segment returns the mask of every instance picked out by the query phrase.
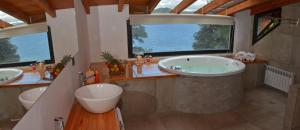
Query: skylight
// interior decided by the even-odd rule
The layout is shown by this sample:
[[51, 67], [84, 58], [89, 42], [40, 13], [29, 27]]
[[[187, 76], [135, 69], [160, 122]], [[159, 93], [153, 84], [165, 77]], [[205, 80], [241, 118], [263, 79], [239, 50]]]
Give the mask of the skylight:
[[193, 13], [199, 9], [213, 1], [214, 0], [198, 0], [192, 4], [187, 8], [185, 10], [184, 9], [182, 13]]
[[24, 24], [24, 22], [6, 13], [2, 11], [0, 11], [0, 20], [4, 21], [12, 25], [17, 25]]
[[154, 13], [170, 13], [170, 11], [176, 7], [181, 1], [182, 3], [182, 0], [161, 0], [160, 2], [156, 7], [153, 12]]

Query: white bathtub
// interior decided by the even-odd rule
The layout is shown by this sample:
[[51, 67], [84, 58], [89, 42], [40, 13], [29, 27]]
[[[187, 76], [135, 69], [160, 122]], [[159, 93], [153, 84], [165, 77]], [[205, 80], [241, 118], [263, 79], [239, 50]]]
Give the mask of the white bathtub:
[[218, 56], [198, 55], [195, 55], [191, 56], [179, 56], [165, 59], [160, 61], [159, 63], [159, 67], [164, 70], [168, 72], [177, 74], [182, 75], [191, 76], [212, 77], [228, 76], [231, 75], [238, 74], [244, 71], [245, 69], [245, 64], [237, 60], [232, 59]]

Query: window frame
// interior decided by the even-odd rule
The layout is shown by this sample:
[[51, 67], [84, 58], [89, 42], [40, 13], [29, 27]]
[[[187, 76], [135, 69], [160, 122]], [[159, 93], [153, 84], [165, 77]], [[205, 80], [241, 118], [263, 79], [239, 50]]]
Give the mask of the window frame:
[[[279, 23], [274, 26], [274, 27], [270, 29], [270, 25], [274, 23], [274, 21], [272, 21], [258, 34], [257, 35], [258, 28], [259, 24], [258, 26], [259, 18], [267, 16], [267, 14], [274, 13], [280, 13], [280, 15], [282, 15], [282, 8], [277, 8], [275, 9], [274, 9], [267, 11], [254, 15], [253, 26], [252, 41], [252, 45], [254, 45], [269, 33], [271, 32], [281, 24], [281, 20], [279, 20]], [[281, 16], [279, 17], [281, 18]], [[268, 29], [270, 30], [267, 30]]]
[[[233, 25], [231, 25], [230, 40], [229, 47], [230, 45], [229, 49], [219, 50], [207, 50], [189, 51], [179, 51], [163, 52], [145, 53], [143, 54], [146, 55], [150, 55], [155, 57], [162, 56], [170, 56], [187, 55], [204, 54], [209, 54], [226, 53], [231, 53], [233, 52], [234, 42], [234, 36], [235, 26]], [[127, 20], [127, 28], [128, 46], [128, 58], [134, 58], [136, 57], [135, 54], [134, 55], [132, 51], [133, 47], [132, 30], [132, 25], [130, 25], [130, 20]]]
[[[55, 63], [54, 53], [53, 49], [53, 45], [51, 31], [51, 29], [48, 25], [47, 29], [48, 28], [47, 34], [48, 38], [48, 43], [50, 55], [50, 60], [45, 60], [46, 65], [47, 64], [50, 64]], [[36, 61], [29, 61], [25, 62], [12, 63], [6, 64], [0, 64], [0, 68], [13, 67], [27, 66], [31, 64], [38, 62]]]

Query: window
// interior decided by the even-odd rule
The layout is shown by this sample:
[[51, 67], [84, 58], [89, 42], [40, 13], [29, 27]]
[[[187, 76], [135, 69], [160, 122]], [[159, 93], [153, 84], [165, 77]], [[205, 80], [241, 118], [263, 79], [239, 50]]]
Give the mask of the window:
[[128, 36], [129, 40], [129, 57], [135, 57], [136, 54], [142, 54], [156, 56], [180, 55], [191, 54], [223, 53], [232, 52], [233, 44], [233, 25], [208, 24], [204, 24], [186, 23], [179, 22], [170, 24], [165, 23], [159, 24], [151, 24], [147, 23], [145, 24], [132, 24], [128, 25], [129, 31]]
[[254, 17], [253, 28], [253, 37], [252, 44], [254, 45], [256, 43], [281, 24], [281, 19], [280, 21], [281, 15], [281, 8], [277, 8], [269, 11], [258, 14], [257, 13]]
[[[40, 32], [27, 33], [23, 33], [20, 35], [11, 35], [4, 37], [1, 36], [0, 41], [0, 67], [5, 67], [20, 66], [29, 65], [37, 61], [44, 61], [47, 63], [54, 63], [54, 58], [50, 30], [48, 27], [48, 31]], [[12, 34], [16, 34], [14, 33], [9, 33]], [[14, 31], [16, 30], [10, 29]]]

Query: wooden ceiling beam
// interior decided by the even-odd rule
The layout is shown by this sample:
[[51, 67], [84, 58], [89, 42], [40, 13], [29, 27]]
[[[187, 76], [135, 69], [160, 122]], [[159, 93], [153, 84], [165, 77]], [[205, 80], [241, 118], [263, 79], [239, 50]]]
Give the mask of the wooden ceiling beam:
[[300, 2], [300, 0], [275, 0], [277, 1], [272, 1], [256, 6], [251, 8], [251, 14], [253, 15], [268, 11], [268, 10], [272, 10], [273, 9], [278, 8], [289, 5], [289, 4], [293, 4], [299, 2]]
[[194, 12], [194, 13], [199, 14], [206, 14], [211, 11], [229, 2], [233, 0], [215, 0], [210, 3], [201, 8]]
[[34, 0], [34, 1], [37, 5], [38, 6], [51, 16], [54, 17], [56, 17], [56, 13], [54, 7], [53, 9], [47, 0]]
[[89, 0], [81, 0], [82, 3], [85, 11], [87, 13], [85, 14], [90, 14]]
[[32, 15], [30, 16], [31, 20], [31, 23], [35, 23], [44, 22], [46, 21], [46, 17], [44, 11], [42, 14]]
[[13, 25], [10, 24], [0, 19], [0, 28], [5, 28], [13, 26]]
[[185, 9], [198, 0], [184, 0], [178, 4], [171, 12], [174, 13], [179, 14], [180, 13]]
[[26, 23], [31, 23], [30, 21], [30, 17], [27, 15], [29, 14], [27, 14], [13, 5], [5, 1], [1, 1], [0, 4], [0, 10], [20, 20]]
[[161, 0], [150, 0], [148, 4], [148, 9], [147, 13], [149, 14], [152, 13], [156, 6], [158, 5]]
[[125, 1], [126, 0], [119, 0], [118, 5], [118, 12], [122, 12], [124, 7]]
[[262, 4], [273, 0], [247, 0], [245, 1], [240, 3], [229, 8], [224, 10], [225, 11], [220, 12], [219, 15], [233, 15], [233, 14], [238, 12], [241, 11], [251, 8], [260, 4]]
[[117, 4], [120, 2], [117, 0], [87, 0], [89, 1], [89, 5], [91, 6], [106, 5], [112, 5]]

